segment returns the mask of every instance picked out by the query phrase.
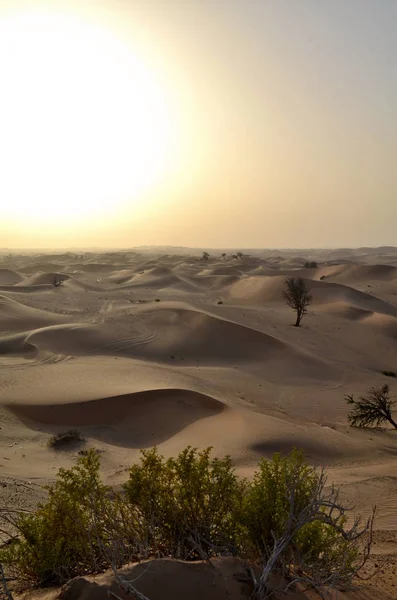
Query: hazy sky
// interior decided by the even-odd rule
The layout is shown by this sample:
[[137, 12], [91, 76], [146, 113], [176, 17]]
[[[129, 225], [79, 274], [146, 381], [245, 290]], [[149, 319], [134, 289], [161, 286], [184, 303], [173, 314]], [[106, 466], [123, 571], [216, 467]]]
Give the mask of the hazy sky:
[[90, 1], [24, 2], [0, 0], [0, 204], [0, 247], [176, 245], [219, 247], [325, 247], [397, 244], [397, 1], [391, 0], [94, 0]]

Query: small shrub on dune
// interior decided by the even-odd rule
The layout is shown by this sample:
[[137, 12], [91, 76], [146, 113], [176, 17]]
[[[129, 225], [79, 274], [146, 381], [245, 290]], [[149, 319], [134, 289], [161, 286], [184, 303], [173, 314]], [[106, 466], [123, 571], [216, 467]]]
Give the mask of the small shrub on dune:
[[53, 287], [59, 287], [64, 284], [64, 280], [60, 275], [56, 274], [55, 274], [53, 278], [53, 279], [52, 283]]
[[382, 370], [382, 374], [388, 377], [391, 377], [396, 378], [397, 376], [397, 374], [393, 371], [388, 370], [384, 370], [383, 372]]
[[57, 450], [64, 449], [71, 445], [82, 443], [86, 441], [79, 431], [75, 430], [69, 430], [54, 435], [48, 440], [47, 444], [51, 449]]

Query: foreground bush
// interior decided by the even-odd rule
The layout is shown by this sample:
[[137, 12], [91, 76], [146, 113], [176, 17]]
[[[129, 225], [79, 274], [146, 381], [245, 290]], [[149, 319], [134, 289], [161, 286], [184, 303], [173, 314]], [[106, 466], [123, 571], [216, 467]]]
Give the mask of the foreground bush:
[[78, 461], [77, 466], [69, 470], [60, 469], [57, 476], [57, 481], [52, 487], [48, 487], [49, 497], [46, 503], [39, 506], [36, 512], [31, 515], [23, 514], [15, 523], [21, 538], [0, 553], [3, 563], [15, 563], [21, 578], [28, 579], [40, 585], [46, 585], [60, 583], [76, 575], [90, 570], [96, 557], [100, 560], [100, 554], [93, 541], [88, 539], [86, 534], [92, 527], [94, 511], [98, 511], [102, 521], [98, 528], [100, 537], [104, 530], [103, 518], [112, 513], [112, 507], [106, 496], [107, 488], [101, 484], [99, 477], [99, 460], [97, 455], [91, 453]]
[[[142, 452], [140, 463], [132, 467], [122, 496], [100, 482], [99, 457], [95, 450], [88, 450], [71, 469], [60, 469], [56, 482], [49, 490], [48, 500], [33, 514], [20, 516], [13, 522], [20, 537], [0, 551], [0, 561], [16, 569], [19, 577], [41, 586], [62, 583], [74, 576], [102, 570], [110, 566], [117, 575], [117, 569], [128, 562], [154, 556], [168, 556], [185, 559], [207, 559], [216, 554], [234, 554], [263, 564], [261, 576], [253, 579], [257, 598], [268, 597], [270, 576], [277, 570], [290, 582], [295, 578], [317, 588], [327, 584], [348, 584], [360, 566], [358, 545], [372, 529], [372, 519], [360, 530], [358, 520], [346, 530], [345, 508], [340, 504], [337, 490], [326, 491], [324, 474], [307, 465], [301, 452], [294, 451], [288, 456], [275, 455], [272, 460], [262, 460], [252, 482], [237, 479], [229, 457], [219, 459], [211, 457], [210, 448], [200, 452], [189, 447], [175, 458], [165, 459], [154, 449]], [[363, 559], [369, 554], [370, 534]]]
[[[306, 576], [314, 580], [320, 573], [337, 574], [341, 581], [348, 581], [354, 574], [359, 556], [358, 548], [351, 538], [344, 536], [345, 510], [339, 505], [337, 492], [325, 493], [325, 475], [307, 464], [301, 451], [293, 450], [288, 456], [274, 455], [272, 460], [262, 460], [252, 482], [248, 487], [245, 496], [242, 517], [246, 529], [248, 543], [252, 544], [251, 554], [253, 558], [260, 556], [268, 556], [281, 543], [280, 557], [289, 566], [300, 565]], [[330, 518], [330, 512], [334, 511], [334, 516]]]
[[129, 503], [138, 511], [142, 518], [148, 541], [153, 548], [154, 552], [182, 559], [201, 558], [205, 555], [212, 555], [227, 548], [236, 551], [241, 530], [240, 517], [243, 497], [246, 486], [245, 481], [239, 481], [235, 474], [230, 457], [222, 459], [210, 458], [210, 448], [200, 452], [189, 447], [180, 453], [178, 457], [166, 460], [154, 449], [142, 452], [141, 463], [131, 468], [128, 482], [124, 486]]

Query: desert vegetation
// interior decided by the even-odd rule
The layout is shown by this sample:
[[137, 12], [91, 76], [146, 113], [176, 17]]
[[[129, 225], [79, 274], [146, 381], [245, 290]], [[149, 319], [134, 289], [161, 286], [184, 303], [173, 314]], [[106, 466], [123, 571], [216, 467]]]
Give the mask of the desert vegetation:
[[389, 370], [384, 370], [383, 369], [382, 374], [388, 377], [396, 378], [397, 376], [396, 372]]
[[304, 263], [304, 268], [315, 269], [313, 268], [318, 268], [318, 263], [315, 261], [308, 261]]
[[47, 443], [50, 448], [57, 450], [65, 449], [72, 445], [84, 443], [85, 439], [78, 430], [68, 430], [54, 435], [49, 439]]
[[64, 280], [61, 275], [57, 274], [55, 274], [52, 282], [53, 287], [59, 287], [64, 284]]
[[5, 522], [12, 527], [14, 533], [0, 549], [0, 561], [9, 571], [32, 585], [45, 586], [60, 584], [75, 576], [112, 568], [122, 588], [141, 598], [133, 586], [123, 581], [117, 572], [123, 564], [145, 558], [169, 556], [185, 560], [208, 560], [217, 555], [234, 555], [244, 559], [251, 577], [254, 595], [258, 599], [268, 598], [275, 590], [268, 585], [276, 572], [282, 589], [291, 589], [297, 582], [313, 588], [348, 586], [367, 558], [370, 550], [373, 515], [361, 526], [359, 518], [347, 526], [346, 507], [340, 502], [338, 489], [326, 487], [326, 475], [307, 464], [301, 451], [294, 450], [287, 456], [276, 455], [270, 460], [262, 459], [251, 482], [237, 477], [230, 457], [218, 458], [212, 456], [210, 448], [200, 451], [187, 446], [177, 457], [166, 459], [155, 448], [142, 451], [140, 463], [132, 466], [121, 494], [101, 482], [99, 454], [94, 450], [88, 450], [71, 469], [59, 469], [55, 484], [47, 487], [48, 499], [33, 512], [18, 514], [4, 507], [1, 512]]
[[353, 427], [358, 427], [362, 428], [367, 427], [378, 426], [382, 424], [389, 423], [397, 430], [397, 425], [392, 416], [392, 407], [396, 404], [396, 400], [393, 399], [390, 394], [390, 389], [387, 384], [379, 388], [372, 387], [366, 395], [362, 395], [356, 400], [353, 395], [349, 395], [345, 396], [346, 402], [352, 407], [348, 415], [349, 424]]
[[312, 297], [304, 279], [302, 278], [288, 278], [285, 282], [286, 289], [283, 292], [283, 296], [289, 306], [296, 311], [296, 318], [295, 327], [299, 327], [303, 317], [307, 312], [307, 308], [311, 303]]

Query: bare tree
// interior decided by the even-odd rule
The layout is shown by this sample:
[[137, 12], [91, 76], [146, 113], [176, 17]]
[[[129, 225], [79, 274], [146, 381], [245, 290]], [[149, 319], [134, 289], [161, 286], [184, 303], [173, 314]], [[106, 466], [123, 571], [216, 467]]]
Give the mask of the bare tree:
[[303, 317], [307, 312], [307, 308], [311, 303], [312, 297], [304, 279], [300, 278], [288, 278], [285, 282], [286, 288], [283, 292], [283, 296], [290, 307], [296, 311], [297, 316], [295, 326], [298, 328]]
[[352, 410], [348, 415], [348, 419], [351, 426], [356, 427], [363, 427], [378, 426], [383, 423], [389, 422], [397, 430], [397, 423], [393, 420], [391, 410], [396, 403], [396, 400], [391, 399], [389, 386], [387, 384], [379, 388], [372, 387], [365, 396], [360, 396], [356, 401], [353, 395], [346, 395], [345, 399], [348, 404], [352, 406]]
[[[257, 600], [263, 600], [271, 597], [279, 592], [286, 592], [291, 588], [299, 584], [306, 588], [314, 588], [323, 599], [325, 589], [328, 595], [331, 588], [350, 587], [354, 577], [367, 561], [371, 551], [373, 526], [376, 510], [375, 506], [366, 522], [361, 527], [361, 517], [356, 518], [348, 529], [344, 527], [347, 512], [353, 510], [354, 506], [346, 507], [340, 502], [340, 490], [333, 487], [326, 489], [327, 478], [323, 470], [319, 474], [316, 486], [304, 506], [297, 510], [296, 497], [300, 480], [292, 475], [287, 484], [289, 512], [282, 534], [274, 540], [273, 548], [269, 552], [260, 576], [256, 577], [251, 570]], [[315, 522], [322, 523], [341, 535], [344, 542], [337, 554], [333, 553], [331, 559], [325, 553], [314, 561], [300, 552], [294, 540], [304, 526]], [[271, 578], [277, 571], [281, 574], [281, 585], [276, 589], [270, 585]], [[361, 547], [360, 558], [352, 568], [350, 556], [356, 551]]]

